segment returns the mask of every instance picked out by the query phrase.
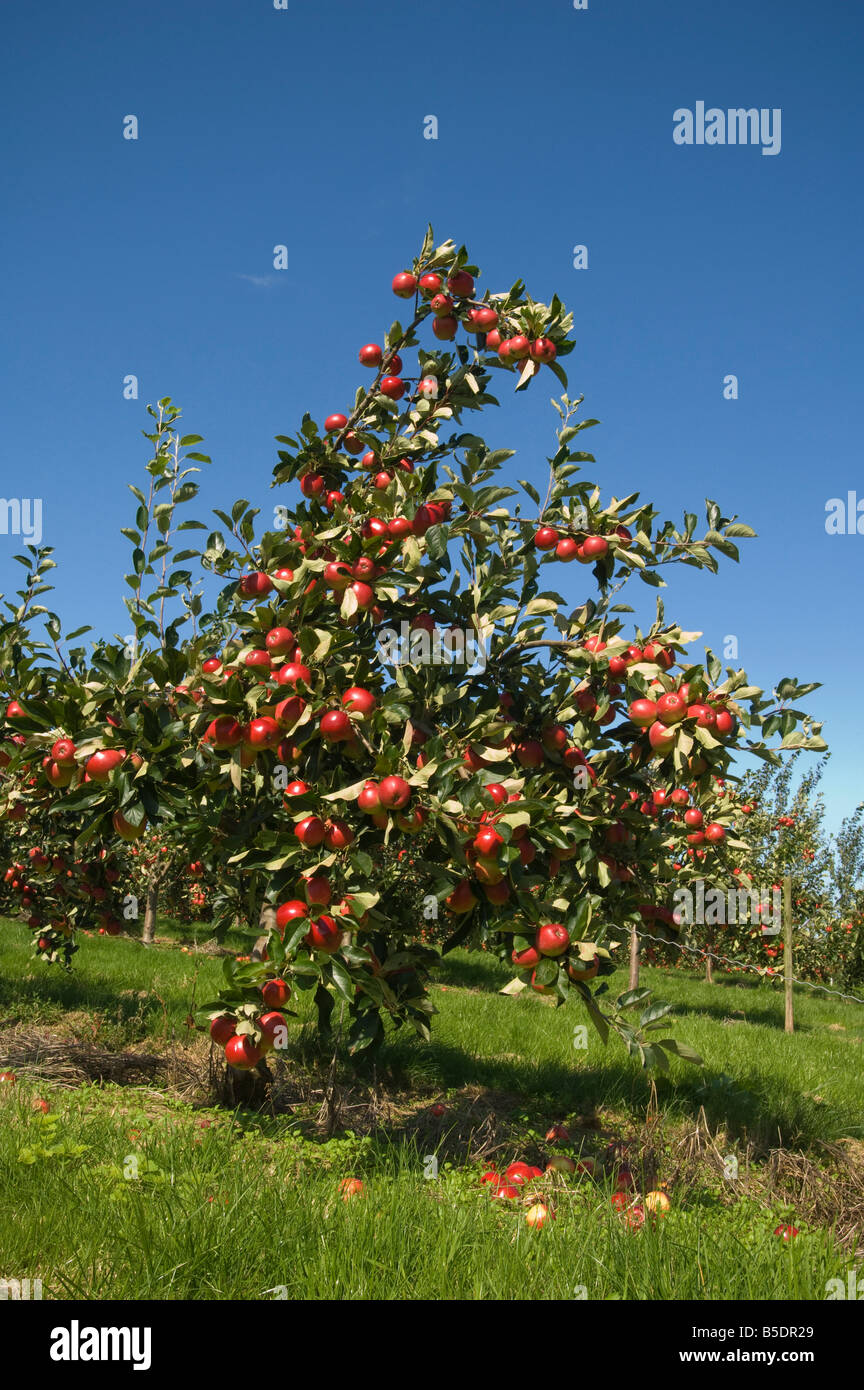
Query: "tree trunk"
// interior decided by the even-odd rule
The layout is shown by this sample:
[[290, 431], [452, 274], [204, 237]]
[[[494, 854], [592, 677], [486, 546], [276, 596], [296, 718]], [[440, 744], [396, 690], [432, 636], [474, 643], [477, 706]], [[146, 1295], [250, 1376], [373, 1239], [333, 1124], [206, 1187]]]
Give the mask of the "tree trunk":
[[785, 1016], [784, 1029], [787, 1034], [794, 1032], [793, 973], [793, 932], [792, 909], [792, 878], [788, 874], [783, 881], [783, 913], [782, 917], [784, 952], [784, 974]]
[[252, 1071], [237, 1071], [230, 1066], [225, 1066], [221, 1095], [222, 1102], [233, 1108], [238, 1107], [246, 1109], [261, 1110], [269, 1104], [269, 1089], [273, 1078], [266, 1061], [262, 1059]]
[[707, 945], [705, 980], [709, 985], [714, 983], [713, 965], [714, 965], [712, 953], [714, 946], [713, 938]]
[[259, 918], [259, 928], [263, 934], [257, 938], [251, 951], [251, 960], [258, 961], [264, 959], [268, 940], [268, 932], [277, 930], [276, 915], [276, 910], [270, 905], [266, 903], [262, 906]]
[[637, 989], [639, 983], [640, 947], [639, 934], [634, 924], [630, 932], [629, 975], [629, 990]]
[[156, 922], [159, 899], [159, 880], [153, 880], [148, 885], [145, 903], [145, 912], [141, 938], [143, 944], [153, 944], [155, 937]]

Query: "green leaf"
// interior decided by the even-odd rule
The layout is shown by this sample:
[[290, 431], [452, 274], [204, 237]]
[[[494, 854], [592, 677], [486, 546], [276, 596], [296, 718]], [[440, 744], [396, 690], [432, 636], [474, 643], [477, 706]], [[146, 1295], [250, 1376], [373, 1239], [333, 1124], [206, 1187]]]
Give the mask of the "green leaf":
[[655, 1046], [661, 1048], [678, 1056], [683, 1060], [690, 1062], [695, 1065], [704, 1066], [704, 1061], [698, 1053], [691, 1047], [673, 1038], [657, 1040]]

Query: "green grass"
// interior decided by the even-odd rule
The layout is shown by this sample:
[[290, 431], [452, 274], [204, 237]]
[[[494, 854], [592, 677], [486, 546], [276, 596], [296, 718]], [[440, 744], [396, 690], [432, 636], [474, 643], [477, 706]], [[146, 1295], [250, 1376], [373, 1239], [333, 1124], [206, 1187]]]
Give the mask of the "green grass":
[[[208, 941], [208, 929], [200, 924], [183, 927], [159, 918], [156, 947], [145, 947], [132, 937], [111, 938], [79, 935], [80, 949], [73, 958], [73, 972], [32, 961], [27, 932], [18, 924], [0, 918], [0, 1020], [13, 1016], [23, 1022], [52, 1026], [72, 1013], [88, 1015], [92, 1033], [107, 1047], [151, 1037], [155, 1040], [186, 1036], [185, 1020], [194, 1005], [211, 997], [222, 982], [220, 959], [196, 953], [189, 956], [162, 944], [163, 937], [175, 947], [202, 945]], [[250, 939], [231, 932], [224, 944], [238, 954], [250, 950]]]
[[[534, 1233], [516, 1204], [490, 1201], [476, 1166], [466, 1165], [466, 1115], [499, 1114], [508, 1143], [499, 1160], [539, 1157], [547, 1124], [596, 1111], [608, 1132], [634, 1133], [643, 1126], [651, 1097], [646, 1074], [614, 1042], [605, 1050], [589, 1027], [587, 1049], [573, 1048], [574, 1028], [585, 1021], [576, 1000], [556, 1011], [538, 997], [501, 997], [510, 972], [485, 956], [455, 952], [436, 974], [433, 1042], [428, 1046], [401, 1032], [387, 1041], [376, 1076], [394, 1101], [394, 1119], [372, 1133], [316, 1137], [308, 1108], [275, 1117], [201, 1110], [146, 1087], [53, 1088], [22, 1076], [0, 1096], [0, 1274], [43, 1279], [45, 1297], [128, 1298], [263, 1298], [276, 1287], [292, 1298], [573, 1298], [582, 1285], [589, 1299], [822, 1299], [827, 1278], [844, 1277], [849, 1261], [826, 1230], [794, 1218], [802, 1234], [786, 1247], [771, 1232], [790, 1213], [743, 1197], [731, 1206], [715, 1180], [675, 1184], [668, 1142], [660, 1140], [661, 1176], [672, 1178], [673, 1210], [664, 1221], [632, 1232], [611, 1206], [607, 1188], [588, 1179], [548, 1178], [558, 1219]], [[795, 1035], [784, 1034], [782, 993], [722, 975], [714, 987], [683, 973], [645, 970], [644, 983], [675, 1006], [670, 1030], [701, 1052], [703, 1069], [674, 1060], [672, 1074], [658, 1079], [658, 1101], [666, 1136], [701, 1113], [729, 1144], [798, 1149], [819, 1161], [823, 1142], [862, 1137], [864, 1007], [797, 990]], [[160, 927], [176, 944], [147, 949], [128, 939], [85, 938], [71, 977], [29, 959], [28, 934], [18, 923], [0, 924], [0, 1019], [50, 1030], [72, 1014], [76, 1030], [109, 1049], [144, 1040], [154, 1051], [188, 1046], [187, 1014], [219, 984], [220, 961], [177, 949], [195, 933]], [[341, 1202], [337, 1181], [354, 1173], [364, 1179], [365, 1197]], [[296, 1070], [312, 1044], [307, 1026], [286, 1060]], [[424, 1159], [436, 1151], [443, 1167], [436, 1179], [424, 1178]], [[431, 1122], [427, 1106], [431, 1097], [446, 1099], [447, 1116]], [[31, 1109], [37, 1094], [52, 1104], [48, 1118]], [[627, 984], [620, 973], [609, 981], [613, 994]]]
[[[479, 1171], [443, 1167], [436, 1178], [426, 1178], [419, 1150], [368, 1139], [305, 1141], [287, 1119], [238, 1123], [223, 1115], [192, 1113], [178, 1104], [155, 1116], [136, 1094], [114, 1087], [59, 1096], [54, 1124], [28, 1110], [29, 1095], [19, 1094], [5, 1099], [6, 1122], [0, 1131], [0, 1176], [16, 1212], [0, 1225], [0, 1264], [9, 1277], [42, 1277], [44, 1297], [103, 1299], [253, 1299], [281, 1297], [312, 1299], [572, 1299], [582, 1295], [590, 1299], [806, 1299], [823, 1297], [827, 1278], [844, 1277], [849, 1262], [833, 1248], [828, 1233], [804, 1230], [788, 1247], [771, 1234], [777, 1217], [744, 1200], [730, 1211], [706, 1193], [655, 1225], [631, 1232], [594, 1182], [559, 1179], [551, 1192], [557, 1218], [541, 1231], [530, 1231], [518, 1204], [492, 1201], [478, 1182]], [[365, 1195], [342, 1202], [339, 1179], [360, 1174]]]
[[[799, 1146], [815, 1141], [864, 1136], [864, 1068], [860, 1051], [864, 1037], [864, 1007], [796, 988], [796, 1033], [791, 1039], [783, 1030], [783, 998], [778, 986], [740, 983], [739, 978], [721, 975], [714, 986], [679, 972], [644, 969], [642, 983], [675, 1006], [669, 1030], [696, 1048], [706, 1064], [701, 1069], [673, 1060], [671, 1077], [658, 1079], [662, 1107], [674, 1116], [695, 1115], [702, 1106], [710, 1123], [762, 1146]], [[433, 1042], [426, 1047], [406, 1032], [392, 1036], [380, 1063], [395, 1081], [435, 1092], [470, 1085], [521, 1095], [558, 1113], [623, 1106], [644, 1111], [649, 1099], [648, 1078], [615, 1041], [605, 1049], [589, 1026], [586, 1050], [574, 1048], [574, 1029], [586, 1019], [576, 999], [557, 1011], [537, 997], [504, 998], [496, 991], [511, 978], [511, 971], [481, 954], [458, 951], [446, 958], [435, 978]], [[187, 1038], [186, 1016], [218, 990], [222, 966], [217, 958], [162, 947], [144, 948], [132, 939], [84, 938], [71, 975], [30, 960], [28, 934], [16, 923], [0, 923], [0, 1016], [50, 1026], [72, 1013], [86, 1015], [101, 1044], [119, 1046], [148, 1037], [155, 1042]], [[611, 995], [627, 987], [622, 971], [609, 979]], [[174, 942], [194, 942], [195, 931], [173, 930]], [[293, 1005], [308, 1018], [307, 999], [297, 994]], [[238, 937], [229, 944], [242, 951], [245, 939]]]

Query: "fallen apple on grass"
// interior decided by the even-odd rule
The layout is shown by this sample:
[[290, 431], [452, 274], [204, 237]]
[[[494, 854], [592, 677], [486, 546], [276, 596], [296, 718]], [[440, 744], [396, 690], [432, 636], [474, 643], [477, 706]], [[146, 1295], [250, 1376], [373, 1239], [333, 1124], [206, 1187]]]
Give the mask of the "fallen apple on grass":
[[347, 1202], [354, 1197], [365, 1195], [363, 1181], [355, 1177], [346, 1177], [340, 1181], [339, 1188], [343, 1201]]
[[506, 1170], [505, 1177], [508, 1182], [523, 1185], [543, 1176], [543, 1171], [539, 1168], [520, 1161], [512, 1163]]
[[547, 1143], [567, 1143], [570, 1139], [570, 1134], [565, 1125], [559, 1123], [550, 1127], [546, 1134], [545, 1138]]
[[645, 1219], [645, 1213], [642, 1206], [637, 1205], [630, 1208], [626, 1211], [625, 1218], [628, 1229], [635, 1230], [640, 1228], [644, 1225]]
[[654, 1216], [661, 1217], [665, 1217], [671, 1208], [671, 1202], [665, 1191], [661, 1190], [653, 1190], [648, 1193], [644, 1200], [644, 1206], [645, 1210]]
[[564, 1173], [572, 1175], [577, 1172], [577, 1166], [575, 1160], [566, 1155], [560, 1154], [552, 1157], [546, 1164], [546, 1173], [555, 1172]]
[[535, 1202], [525, 1213], [526, 1224], [532, 1229], [542, 1229], [547, 1221], [556, 1219], [554, 1210], [543, 1202]]

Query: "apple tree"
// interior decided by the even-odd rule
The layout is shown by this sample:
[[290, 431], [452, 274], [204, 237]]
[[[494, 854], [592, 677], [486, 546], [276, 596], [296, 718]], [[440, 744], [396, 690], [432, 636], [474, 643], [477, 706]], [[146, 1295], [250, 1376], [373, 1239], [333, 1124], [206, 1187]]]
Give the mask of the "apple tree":
[[[512, 963], [523, 986], [563, 1004], [575, 994], [604, 1037], [611, 1026], [645, 1065], [665, 1066], [681, 1045], [657, 1034], [664, 1010], [635, 989], [608, 1006], [603, 995], [622, 943], [648, 921], [664, 923], [680, 854], [724, 855], [736, 819], [716, 791], [740, 748], [771, 758], [765, 732], [783, 747], [823, 748], [818, 726], [793, 710], [773, 729], [774, 705], [741, 671], [692, 654], [696, 637], [668, 619], [659, 593], [652, 623], [628, 632], [621, 590], [630, 581], [660, 590], [674, 563], [715, 571], [753, 531], [714, 502], [676, 522], [662, 519], [651, 503], [590, 481], [581, 398], [570, 398], [563, 363], [573, 347], [570, 316], [558, 298], [541, 304], [518, 282], [507, 291], [481, 293], [465, 248], [434, 244], [430, 231], [416, 260], [392, 281], [405, 313], [357, 354], [367, 377], [353, 401], [318, 423], [307, 413], [293, 435], [280, 437], [272, 518], [244, 497], [222, 512], [200, 550], [169, 554], [176, 509], [195, 494], [181, 459], [190, 442], [159, 409], [154, 458], [166, 501], [138, 494], [132, 587], [133, 649], [98, 642], [91, 658], [51, 656], [22, 617], [3, 641], [6, 696], [25, 710], [8, 774], [51, 752], [59, 734], [73, 742], [77, 778], [57, 790], [50, 813], [82, 843], [136, 838], [146, 823], [173, 838], [218, 886], [211, 905], [217, 933], [241, 917], [253, 937], [266, 928], [266, 959], [227, 963], [224, 990], [198, 1014], [235, 1068], [255, 1069], [287, 1036], [288, 1003], [295, 991], [312, 994], [325, 1039], [340, 1022], [352, 1053], [380, 1046], [388, 1022], [428, 1036], [433, 1008], [426, 985], [437, 950], [482, 946]], [[510, 450], [489, 448], [474, 421], [497, 403], [493, 387], [537, 388], [537, 378], [556, 378], [554, 439], [543, 477], [519, 478]], [[565, 564], [586, 578], [580, 601], [571, 610], [555, 586]], [[145, 598], [134, 582], [161, 565], [156, 589]], [[647, 813], [659, 788], [669, 795], [670, 816]], [[703, 841], [687, 844], [697, 810]], [[167, 624], [163, 604], [174, 602], [183, 610]]]

